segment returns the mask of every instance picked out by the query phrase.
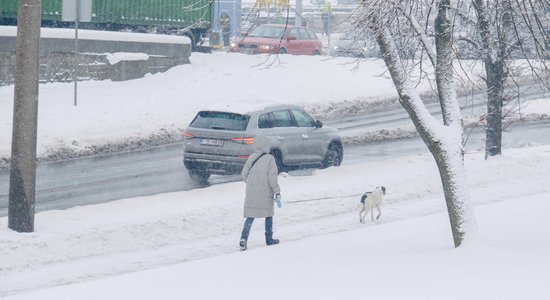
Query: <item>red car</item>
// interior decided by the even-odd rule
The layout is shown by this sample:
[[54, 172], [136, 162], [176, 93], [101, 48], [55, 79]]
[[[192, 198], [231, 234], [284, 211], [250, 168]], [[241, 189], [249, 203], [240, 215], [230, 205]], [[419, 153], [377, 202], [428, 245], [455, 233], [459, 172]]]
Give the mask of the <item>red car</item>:
[[322, 43], [311, 29], [305, 27], [280, 24], [265, 24], [257, 27], [239, 39], [230, 43], [230, 52], [236, 52], [248, 54], [260, 54], [264, 53], [275, 54], [319, 55], [322, 53]]

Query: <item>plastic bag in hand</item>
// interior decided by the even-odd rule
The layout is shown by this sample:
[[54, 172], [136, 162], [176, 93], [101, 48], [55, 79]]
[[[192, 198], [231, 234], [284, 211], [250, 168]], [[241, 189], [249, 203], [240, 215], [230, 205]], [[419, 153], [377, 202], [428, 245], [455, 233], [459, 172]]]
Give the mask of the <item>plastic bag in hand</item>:
[[281, 208], [282, 207], [281, 196], [279, 193], [274, 196], [274, 200], [277, 205], [278, 208]]

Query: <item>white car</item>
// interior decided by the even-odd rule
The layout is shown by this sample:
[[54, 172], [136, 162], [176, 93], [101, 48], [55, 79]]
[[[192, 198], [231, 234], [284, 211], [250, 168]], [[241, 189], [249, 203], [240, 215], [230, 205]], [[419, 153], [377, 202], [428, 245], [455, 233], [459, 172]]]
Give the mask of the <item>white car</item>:
[[271, 153], [275, 158], [280, 172], [304, 168], [323, 168], [340, 165], [343, 158], [343, 149], [342, 138], [336, 129], [323, 126], [322, 122], [313, 118], [301, 107], [293, 105], [277, 105], [246, 113], [211, 110], [200, 111], [187, 128], [184, 134], [184, 147], [183, 162], [191, 177], [200, 181], [206, 181], [211, 174], [240, 174], [247, 159], [253, 152], [254, 137], [259, 134], [267, 136], [271, 139], [272, 144]]

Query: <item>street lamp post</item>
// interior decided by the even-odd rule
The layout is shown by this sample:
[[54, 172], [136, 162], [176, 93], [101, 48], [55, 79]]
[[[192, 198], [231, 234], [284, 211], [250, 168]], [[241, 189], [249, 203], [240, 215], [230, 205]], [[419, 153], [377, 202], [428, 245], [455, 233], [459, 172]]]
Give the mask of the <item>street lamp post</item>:
[[80, 0], [76, 0], [75, 11], [75, 34], [74, 67], [73, 77], [74, 85], [74, 106], [77, 106], [77, 100], [78, 92], [77, 94], [78, 80], [78, 75], [79, 59], [78, 38], [78, 33], [80, 14], [81, 14], [80, 9], [81, 4]]

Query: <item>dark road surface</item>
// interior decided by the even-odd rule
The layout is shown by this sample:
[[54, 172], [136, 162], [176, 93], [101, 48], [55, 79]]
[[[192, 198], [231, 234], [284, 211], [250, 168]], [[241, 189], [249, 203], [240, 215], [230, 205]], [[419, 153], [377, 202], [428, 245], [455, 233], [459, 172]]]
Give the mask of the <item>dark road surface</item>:
[[[191, 190], [199, 187], [191, 181], [182, 165], [182, 144], [178, 143], [149, 149], [111, 155], [91, 157], [65, 161], [39, 164], [37, 174], [36, 211], [67, 208], [80, 205], [100, 203], [112, 200], [175, 191]], [[427, 153], [427, 149], [420, 138], [362, 145], [345, 148], [345, 157], [344, 164], [351, 164], [392, 157]], [[550, 144], [550, 121], [519, 125], [504, 133], [503, 141], [504, 149], [517, 147], [527, 144]], [[9, 184], [9, 171], [0, 171], [0, 216], [7, 216]], [[483, 149], [485, 135], [478, 129], [470, 135], [466, 149], [468, 151]], [[210, 185], [239, 180], [239, 176], [213, 176], [209, 180]]]

